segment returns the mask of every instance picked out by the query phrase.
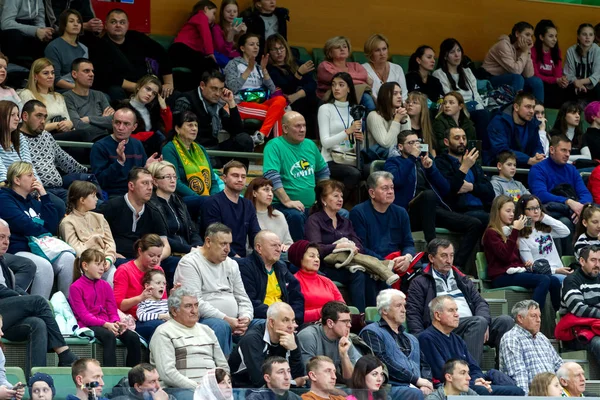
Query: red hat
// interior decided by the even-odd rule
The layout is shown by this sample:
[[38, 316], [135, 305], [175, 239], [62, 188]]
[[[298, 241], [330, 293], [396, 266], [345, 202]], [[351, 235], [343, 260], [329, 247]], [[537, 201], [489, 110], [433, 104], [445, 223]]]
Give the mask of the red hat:
[[306, 240], [299, 240], [291, 245], [288, 250], [288, 260], [297, 267], [301, 270], [302, 259], [308, 248], [312, 244]]

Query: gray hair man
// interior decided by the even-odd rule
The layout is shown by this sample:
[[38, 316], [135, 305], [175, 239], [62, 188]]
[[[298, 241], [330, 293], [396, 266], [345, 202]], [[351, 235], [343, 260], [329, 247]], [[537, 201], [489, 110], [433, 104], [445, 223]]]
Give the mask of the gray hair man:
[[536, 375], [543, 372], [550, 372], [555, 373], [562, 365], [563, 361], [545, 335], [540, 332], [541, 316], [539, 304], [531, 299], [518, 302], [514, 305], [511, 312], [516, 325], [502, 337], [500, 344], [500, 370], [512, 378], [527, 395], [529, 389], [529, 385]]
[[181, 286], [172, 292], [168, 300], [169, 312], [172, 318], [161, 325], [157, 328], [150, 342], [150, 362], [156, 366], [162, 382], [168, 387], [194, 390], [201, 382], [208, 371], [217, 368], [222, 368], [229, 371], [228, 363], [220, 347], [215, 333], [208, 326], [198, 323], [199, 302], [196, 292]]
[[563, 387], [564, 397], [584, 397], [584, 394], [586, 386], [586, 380], [583, 368], [578, 364], [574, 362], [566, 362], [557, 370], [556, 374], [562, 387]]

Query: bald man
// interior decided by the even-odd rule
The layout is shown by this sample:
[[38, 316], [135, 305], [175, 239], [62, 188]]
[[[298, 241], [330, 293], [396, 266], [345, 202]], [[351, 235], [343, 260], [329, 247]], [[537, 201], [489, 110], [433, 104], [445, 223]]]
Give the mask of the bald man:
[[280, 238], [273, 232], [266, 230], [262, 230], [255, 236], [254, 252], [244, 259], [236, 259], [239, 265], [245, 289], [253, 305], [254, 311], [254, 318], [267, 319], [267, 310], [270, 305], [279, 302], [289, 303], [295, 314], [296, 321], [300, 326], [303, 322], [304, 312], [304, 298], [301, 292], [299, 283], [289, 270], [284, 262], [280, 261], [282, 246]]
[[564, 397], [583, 397], [586, 386], [586, 380], [583, 368], [578, 364], [574, 362], [566, 362], [557, 370], [556, 374], [562, 387], [563, 387]]
[[264, 176], [272, 181], [275, 195], [273, 202], [274, 207], [285, 215], [293, 241], [304, 239], [304, 227], [307, 217], [308, 210], [315, 202], [315, 190], [316, 182], [330, 178], [330, 171], [317, 146], [312, 140], [306, 140], [306, 122], [303, 116], [295, 111], [285, 113], [282, 120], [283, 135], [269, 141], [264, 150], [264, 162], [263, 166]]

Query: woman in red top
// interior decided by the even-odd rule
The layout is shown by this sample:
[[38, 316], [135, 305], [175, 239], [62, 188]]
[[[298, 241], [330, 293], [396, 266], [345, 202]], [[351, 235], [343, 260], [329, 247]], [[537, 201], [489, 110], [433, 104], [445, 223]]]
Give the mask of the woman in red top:
[[320, 320], [322, 307], [329, 301], [338, 301], [345, 302], [341, 294], [335, 284], [328, 278], [318, 273], [320, 265], [320, 261], [318, 245], [305, 240], [301, 240], [294, 243], [288, 250], [288, 257], [289, 261], [301, 269], [294, 275], [300, 284], [301, 291], [305, 299], [304, 323], [311, 323]]
[[544, 106], [551, 108], [559, 108], [567, 97], [566, 89], [569, 84], [569, 80], [563, 73], [561, 52], [558, 43], [558, 38], [557, 29], [551, 20], [541, 20], [535, 27], [534, 35], [536, 40], [531, 52], [531, 56], [534, 68], [534, 74], [542, 80], [544, 85]]
[[548, 292], [550, 292], [552, 304], [556, 312], [560, 307], [560, 296], [561, 282], [555, 277], [550, 275], [531, 273], [533, 262], [522, 262], [518, 247], [519, 231], [525, 227], [527, 217], [523, 214], [519, 219], [514, 220], [515, 205], [511, 197], [500, 195], [493, 200], [490, 215], [490, 221], [483, 237], [483, 244], [488, 266], [487, 276], [492, 280], [492, 285], [496, 288], [511, 286], [518, 286], [533, 289], [532, 299], [537, 302], [543, 311]]
[[[163, 249], [163, 243], [160, 237], [155, 234], [147, 234], [135, 242], [134, 247], [138, 256], [136, 259], [121, 265], [117, 270], [114, 277], [114, 291], [117, 307], [123, 312], [132, 315], [135, 319], [138, 305], [141, 302], [152, 298], [151, 287], [145, 290], [142, 284], [142, 280], [146, 272], [153, 269], [164, 270], [158, 265]], [[136, 321], [136, 331], [149, 342], [155, 329], [165, 321], [159, 319], [144, 322], [140, 321]], [[166, 291], [163, 295], [163, 299], [167, 298]]]

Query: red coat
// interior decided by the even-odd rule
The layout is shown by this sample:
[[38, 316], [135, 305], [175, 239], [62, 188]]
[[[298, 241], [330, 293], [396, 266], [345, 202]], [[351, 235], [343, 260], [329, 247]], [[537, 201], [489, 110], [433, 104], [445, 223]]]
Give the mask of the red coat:
[[584, 343], [588, 343], [596, 336], [600, 336], [600, 319], [594, 318], [588, 318], [578, 317], [570, 313], [568, 313], [561, 318], [555, 329], [555, 338], [564, 341], [568, 341], [577, 340]]
[[597, 166], [592, 172], [589, 178], [588, 184], [588, 188], [592, 195], [594, 203], [600, 204], [600, 166]]

